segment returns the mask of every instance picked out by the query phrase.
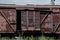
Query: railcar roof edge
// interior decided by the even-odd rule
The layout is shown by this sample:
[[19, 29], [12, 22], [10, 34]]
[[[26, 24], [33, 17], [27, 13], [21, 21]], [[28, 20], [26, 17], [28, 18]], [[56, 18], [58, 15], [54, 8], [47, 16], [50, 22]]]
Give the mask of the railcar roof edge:
[[7, 7], [18, 8], [24, 8], [22, 7], [29, 8], [60, 8], [60, 5], [22, 5], [10, 4], [0, 4], [0, 7]]

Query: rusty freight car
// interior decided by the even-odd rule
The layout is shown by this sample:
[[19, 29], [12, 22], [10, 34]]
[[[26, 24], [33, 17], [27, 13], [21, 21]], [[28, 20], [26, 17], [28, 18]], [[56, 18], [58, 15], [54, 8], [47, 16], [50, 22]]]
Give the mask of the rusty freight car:
[[0, 33], [16, 33], [17, 32], [18, 33], [26, 31], [34, 32], [35, 31], [39, 31], [40, 33], [40, 31], [44, 33], [56, 33], [60, 34], [60, 5], [17, 5], [13, 4], [15, 5], [11, 4], [0, 4]]

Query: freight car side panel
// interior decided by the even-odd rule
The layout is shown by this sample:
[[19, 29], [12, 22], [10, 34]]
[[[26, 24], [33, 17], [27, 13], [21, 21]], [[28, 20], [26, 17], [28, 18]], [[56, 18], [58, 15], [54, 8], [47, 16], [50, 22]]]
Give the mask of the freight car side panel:
[[41, 26], [40, 24], [41, 28], [42, 33], [43, 32], [48, 32], [46, 33], [51, 32], [53, 31], [52, 20], [52, 14], [49, 14], [49, 12], [41, 12], [40, 16], [41, 22]]
[[30, 10], [27, 10], [29, 11], [23, 10], [25, 11], [21, 11], [21, 27], [23, 31], [29, 30], [27, 31], [32, 31], [36, 30], [37, 32], [37, 30], [41, 31], [45, 33], [51, 33], [55, 31], [57, 31], [54, 33], [59, 32], [60, 32], [60, 13], [58, 12], [53, 13], [52, 11], [38, 11], [32, 10], [34, 11]]
[[60, 32], [60, 13], [58, 11], [57, 13], [53, 13], [53, 23], [54, 31], [59, 32]]
[[16, 10], [14, 9], [0, 9], [0, 33], [14, 33], [16, 30]]

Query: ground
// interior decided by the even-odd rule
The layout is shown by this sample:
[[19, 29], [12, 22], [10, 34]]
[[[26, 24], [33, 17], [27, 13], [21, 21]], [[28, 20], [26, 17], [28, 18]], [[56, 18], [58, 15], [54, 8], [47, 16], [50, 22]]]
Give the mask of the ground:
[[56, 39], [53, 37], [48, 37], [44, 36], [36, 37], [30, 36], [32, 37], [11, 37], [13, 38], [7, 37], [1, 37], [0, 40], [60, 40], [60, 38]]

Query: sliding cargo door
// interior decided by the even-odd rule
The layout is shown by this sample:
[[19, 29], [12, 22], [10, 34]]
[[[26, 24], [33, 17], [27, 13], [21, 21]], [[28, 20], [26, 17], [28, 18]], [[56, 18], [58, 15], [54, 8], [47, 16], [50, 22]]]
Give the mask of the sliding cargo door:
[[21, 27], [23, 31], [29, 30], [28, 31], [34, 30], [34, 12], [32, 11], [21, 11]]
[[16, 30], [16, 10], [14, 9], [0, 9], [0, 33], [14, 33]]
[[41, 12], [37, 11], [32, 10], [34, 11], [30, 10], [28, 11], [21, 11], [21, 26], [22, 30], [34, 31], [35, 30], [40, 30], [40, 13]]

